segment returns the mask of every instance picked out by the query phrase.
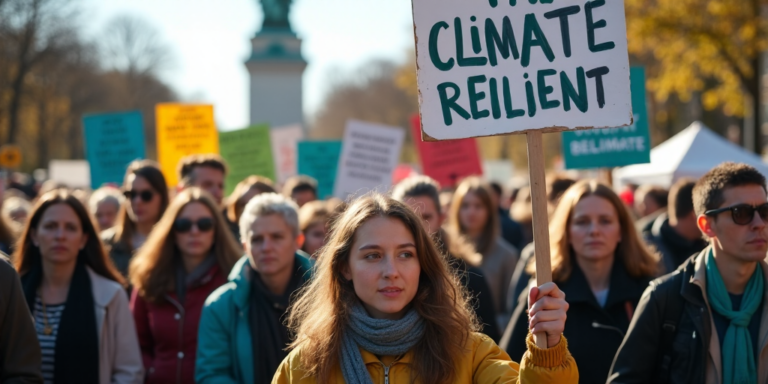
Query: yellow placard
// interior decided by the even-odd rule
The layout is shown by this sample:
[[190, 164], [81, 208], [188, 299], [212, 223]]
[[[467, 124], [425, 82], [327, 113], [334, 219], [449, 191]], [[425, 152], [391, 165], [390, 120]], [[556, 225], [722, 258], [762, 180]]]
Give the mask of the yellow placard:
[[5, 145], [0, 148], [0, 167], [7, 168], [17, 168], [21, 165], [22, 159], [21, 151], [19, 147], [14, 145]]
[[179, 160], [186, 156], [194, 154], [219, 153], [219, 146], [218, 133], [215, 125], [212, 105], [201, 105], [165, 103], [156, 105], [157, 157], [164, 175], [169, 186], [178, 185], [177, 168]]

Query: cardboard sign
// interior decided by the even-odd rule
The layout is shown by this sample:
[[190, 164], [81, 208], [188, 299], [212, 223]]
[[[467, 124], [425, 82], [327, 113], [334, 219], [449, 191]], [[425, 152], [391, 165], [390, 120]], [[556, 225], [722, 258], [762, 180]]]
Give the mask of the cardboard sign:
[[351, 196], [357, 196], [375, 190], [379, 192], [386, 193], [391, 186], [393, 171], [397, 164], [405, 134], [404, 129], [351, 120], [347, 123], [334, 191], [334, 196], [343, 200]]
[[297, 143], [304, 138], [304, 133], [301, 125], [295, 125], [286, 127], [274, 128], [271, 131], [272, 152], [274, 160], [275, 168], [276, 180], [278, 184], [284, 184], [288, 178], [297, 174], [297, 162], [296, 157]]
[[91, 185], [90, 168], [89, 162], [86, 160], [51, 160], [49, 163], [49, 179], [66, 185], [71, 188], [87, 188]]
[[629, 68], [623, 0], [578, 1], [574, 0], [515, 1], [495, 0], [412, 0], [416, 41], [422, 129], [426, 139], [442, 140], [494, 135], [539, 129], [556, 130], [595, 127], [616, 127], [632, 124], [632, 114], [629, 88]]
[[129, 163], [137, 159], [143, 159], [145, 155], [145, 141], [143, 123], [141, 112], [137, 111], [130, 112], [86, 115], [83, 119], [86, 160], [90, 163], [91, 188], [95, 190], [106, 183], [122, 184], [125, 172]]
[[630, 72], [631, 76], [631, 88], [634, 123], [627, 127], [569, 132], [563, 132], [562, 143], [566, 169], [581, 169], [605, 167], [616, 167], [634, 164], [649, 163], [651, 146], [646, 100], [645, 73], [643, 67], [633, 67]]
[[482, 175], [483, 171], [477, 147], [476, 140], [472, 138], [437, 142], [425, 142], [420, 139], [421, 127], [419, 116], [415, 116], [412, 120], [412, 132], [424, 174], [434, 179], [443, 187], [454, 187], [465, 177], [473, 175]]
[[157, 154], [160, 165], [167, 182], [171, 186], [178, 184], [177, 173], [177, 168], [179, 160], [186, 156], [194, 154], [219, 153], [219, 146], [218, 133], [215, 125], [212, 105], [164, 104], [157, 104], [156, 109]]
[[227, 195], [231, 194], [238, 183], [249, 176], [254, 175], [263, 176], [273, 180], [275, 179], [274, 165], [270, 137], [270, 129], [268, 125], [259, 125], [240, 130], [223, 132], [219, 133], [221, 155], [227, 162], [229, 170], [225, 183], [225, 191]]
[[321, 199], [326, 199], [333, 196], [334, 188], [342, 145], [342, 141], [302, 141], [297, 144], [298, 174], [309, 176], [317, 180], [318, 184], [318, 197]]

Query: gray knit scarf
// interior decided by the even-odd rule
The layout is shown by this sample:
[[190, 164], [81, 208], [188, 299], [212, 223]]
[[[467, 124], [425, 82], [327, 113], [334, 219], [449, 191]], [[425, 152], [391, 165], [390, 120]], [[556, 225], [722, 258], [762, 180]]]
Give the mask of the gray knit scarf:
[[359, 347], [378, 356], [398, 356], [407, 352], [420, 341], [425, 329], [424, 321], [414, 309], [410, 309], [402, 319], [398, 320], [374, 319], [369, 316], [361, 304], [358, 303], [352, 307], [348, 326], [342, 338], [342, 347], [340, 359], [342, 372], [346, 383], [351, 384], [373, 384], [360, 352]]

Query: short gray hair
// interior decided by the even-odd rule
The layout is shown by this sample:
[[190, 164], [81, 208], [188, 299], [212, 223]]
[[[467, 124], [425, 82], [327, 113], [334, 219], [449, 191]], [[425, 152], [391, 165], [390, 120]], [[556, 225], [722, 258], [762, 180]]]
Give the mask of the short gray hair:
[[245, 242], [248, 236], [248, 232], [255, 221], [264, 216], [275, 214], [280, 215], [286, 222], [291, 229], [294, 236], [299, 236], [298, 206], [292, 201], [279, 194], [273, 193], [265, 193], [256, 196], [247, 204], [241, 216], [239, 224], [241, 239]]
[[118, 189], [109, 187], [102, 187], [93, 192], [89, 199], [88, 204], [92, 214], [96, 215], [95, 214], [97, 210], [100, 203], [105, 202], [114, 204], [117, 207], [118, 211], [124, 199], [124, 198]]

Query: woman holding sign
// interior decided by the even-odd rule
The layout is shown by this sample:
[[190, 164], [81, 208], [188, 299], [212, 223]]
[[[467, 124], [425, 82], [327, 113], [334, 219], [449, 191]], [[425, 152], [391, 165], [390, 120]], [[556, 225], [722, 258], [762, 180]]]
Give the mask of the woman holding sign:
[[146, 243], [131, 262], [130, 277], [133, 288], [131, 307], [136, 324], [144, 365], [147, 372], [146, 383], [193, 383], [199, 322], [204, 302], [210, 293], [227, 282], [227, 275], [240, 257], [241, 252], [212, 197], [198, 188], [193, 187], [184, 190], [177, 196], [155, 228]]
[[477, 177], [468, 177], [461, 182], [456, 191], [450, 208], [448, 228], [453, 232], [464, 236], [475, 245], [476, 251], [482, 255], [480, 268], [484, 273], [493, 297], [495, 310], [498, 315], [497, 322], [500, 328], [504, 330], [510, 315], [505, 312], [508, 288], [518, 260], [518, 251], [501, 237], [499, 220], [496, 208], [491, 197], [492, 190], [488, 184]]
[[468, 305], [466, 293], [437, 250], [419, 217], [407, 206], [381, 195], [375, 194], [357, 200], [338, 219], [327, 245], [318, 259], [315, 277], [292, 307], [289, 323], [297, 336], [292, 352], [284, 360], [273, 379], [273, 384], [296, 383], [328, 383], [417, 382], [425, 384], [463, 383], [577, 383], [578, 370], [567, 349], [567, 341], [561, 336], [568, 306], [561, 291], [552, 282], [531, 290], [531, 331], [546, 333], [549, 350], [538, 349], [529, 336], [529, 351], [521, 366], [514, 362], [488, 337], [475, 332], [479, 327]]
[[[565, 192], [550, 222], [552, 271], [553, 279], [565, 293], [570, 305], [564, 335], [568, 337], [573, 355], [579, 366], [581, 381], [587, 383], [606, 382], [614, 356], [622, 342], [633, 315], [634, 309], [648, 284], [657, 271], [658, 259], [648, 251], [639, 237], [627, 208], [611, 188], [596, 181], [585, 180], [576, 183]], [[526, 314], [527, 305], [522, 295], [501, 343], [512, 358], [520, 357], [525, 353], [528, 321]], [[528, 272], [534, 275], [535, 269], [530, 265]]]
[[127, 169], [123, 187], [124, 201], [114, 227], [102, 232], [101, 237], [109, 250], [109, 254], [115, 265], [123, 276], [127, 276], [129, 263], [134, 254], [144, 243], [155, 225], [164, 213], [169, 203], [169, 196], [165, 178], [156, 163], [146, 160], [132, 162]]

